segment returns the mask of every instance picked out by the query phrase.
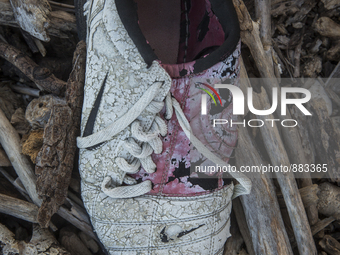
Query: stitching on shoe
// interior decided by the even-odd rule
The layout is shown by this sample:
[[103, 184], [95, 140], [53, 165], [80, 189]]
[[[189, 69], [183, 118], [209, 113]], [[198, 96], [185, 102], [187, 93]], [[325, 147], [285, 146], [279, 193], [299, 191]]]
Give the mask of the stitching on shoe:
[[160, 221], [156, 221], [144, 222], [146, 221], [138, 222], [123, 222], [117, 223], [109, 221], [105, 221], [98, 219], [100, 218], [91, 217], [94, 218], [96, 222], [104, 224], [109, 223], [113, 225], [118, 226], [123, 225], [121, 226], [128, 225], [133, 226], [146, 225], [150, 225], [154, 226], [155, 224], [158, 225], [175, 223], [182, 222], [186, 222], [204, 219], [214, 216], [215, 216], [223, 211], [228, 207], [230, 206], [231, 201], [229, 201], [228, 204], [225, 205], [214, 212], [209, 214], [207, 214], [200, 216], [189, 217], [181, 219], [168, 220]]

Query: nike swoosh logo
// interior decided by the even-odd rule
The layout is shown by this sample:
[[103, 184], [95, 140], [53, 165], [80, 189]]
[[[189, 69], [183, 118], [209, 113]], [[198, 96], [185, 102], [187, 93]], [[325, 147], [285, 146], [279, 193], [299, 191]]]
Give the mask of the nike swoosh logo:
[[[96, 98], [93, 106], [90, 112], [88, 120], [87, 120], [83, 134], [83, 137], [86, 137], [93, 134], [95, 121], [96, 120], [99, 108], [103, 94], [108, 75], [107, 73], [103, 81], [99, 92]], [[91, 150], [96, 148], [103, 143], [102, 143], [86, 148], [87, 149]]]
[[[165, 231], [166, 227], [164, 227], [161, 232], [160, 235], [161, 241], [164, 242], [169, 242], [171, 240], [175, 240], [171, 238], [165, 233]], [[178, 233], [176, 237], [179, 238], [192, 232], [205, 225], [206, 224], [202, 224], [198, 226], [198, 227], [190, 229], [190, 230], [183, 231], [179, 233]]]

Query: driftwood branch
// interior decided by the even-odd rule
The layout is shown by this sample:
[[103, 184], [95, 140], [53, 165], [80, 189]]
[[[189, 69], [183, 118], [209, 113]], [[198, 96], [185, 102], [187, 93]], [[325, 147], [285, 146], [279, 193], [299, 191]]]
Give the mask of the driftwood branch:
[[[252, 181], [252, 191], [249, 195], [241, 197], [242, 206], [246, 217], [245, 217], [250, 233], [255, 254], [293, 254], [285, 228], [281, 217], [280, 210], [271, 179], [268, 176], [264, 175], [260, 177], [258, 176], [249, 177]], [[265, 165], [257, 151], [257, 150], [246, 128], [239, 128], [238, 146], [236, 150], [236, 165], [239, 169], [242, 166], [256, 166]], [[242, 59], [241, 60], [241, 87], [244, 91], [245, 88], [250, 86], [247, 74]]]
[[[64, 11], [50, 11], [47, 17], [46, 21], [48, 21], [49, 26], [44, 28], [44, 22], [38, 26], [40, 27], [39, 32], [42, 36], [41, 40], [45, 41], [44, 38], [48, 39], [49, 36], [52, 36], [60, 38], [69, 38], [72, 36], [77, 34], [76, 21], [75, 16], [68, 13]], [[19, 25], [14, 15], [13, 9], [9, 0], [0, 0], [0, 25], [19, 27]], [[46, 35], [41, 32], [46, 30]]]
[[[279, 171], [276, 175], [285, 201], [294, 232], [300, 254], [317, 254], [316, 249], [307, 218], [298, 188], [293, 174], [289, 172], [285, 173]], [[278, 130], [275, 124], [273, 126], [269, 123], [265, 121], [266, 118], [273, 119], [275, 118], [271, 115], [267, 116], [257, 116], [258, 119], [262, 119], [265, 123], [263, 127], [260, 130], [265, 147], [271, 161], [274, 166], [285, 166], [289, 167], [290, 163]], [[268, 98], [264, 90], [262, 92], [254, 101], [254, 105], [256, 109], [270, 109], [270, 104]]]
[[0, 213], [8, 214], [13, 216], [33, 223], [37, 223], [38, 206], [34, 204], [18, 199], [11, 197], [6, 195], [0, 194]]
[[49, 14], [52, 9], [47, 0], [10, 0], [11, 6], [12, 6], [15, 18], [21, 28], [33, 36], [43, 41], [48, 41], [51, 39], [47, 36], [46, 29], [49, 25], [49, 17], [48, 19]]
[[[268, 176], [264, 175], [263, 176], [251, 178], [252, 182], [252, 191], [250, 195], [240, 197], [241, 199], [252, 241], [254, 246], [255, 254], [266, 254], [270, 255], [279, 254], [293, 254], [286, 231], [284, 226], [272, 181]], [[239, 134], [238, 147], [236, 151], [237, 167], [244, 166], [256, 166], [265, 165], [257, 151], [246, 128], [239, 128]]]
[[[294, 231], [295, 236], [300, 254], [317, 254], [316, 250], [307, 219], [300, 195], [299, 195], [296, 183], [293, 175], [279, 174], [278, 179], [287, 207]], [[242, 0], [233, 0], [240, 21], [241, 35], [241, 39], [249, 48], [256, 62], [259, 71], [262, 78], [268, 78], [262, 82], [270, 98], [272, 98], [272, 87], [280, 88], [275, 76], [274, 71], [265, 53], [260, 37], [260, 33], [259, 24], [252, 21], [250, 16]], [[261, 134], [272, 164], [276, 166], [289, 166], [290, 162], [277, 128], [271, 128], [269, 123], [264, 120], [265, 126], [261, 127]], [[283, 138], [291, 159], [292, 163], [308, 163], [304, 154], [299, 135], [296, 129], [289, 129], [282, 128]], [[255, 106], [256, 109], [270, 109], [270, 104], [267, 95], [261, 95], [257, 101], [262, 100], [268, 100]], [[286, 118], [292, 118], [288, 110]], [[273, 116], [266, 116], [266, 118], [275, 119]], [[278, 118], [283, 119], [281, 115]], [[262, 115], [257, 117], [261, 119]], [[280, 106], [277, 110], [280, 111]]]
[[67, 84], [63, 81], [58, 79], [51, 73], [49, 69], [39, 66], [32, 60], [27, 56], [14, 47], [6, 43], [0, 42], [0, 57], [1, 57], [8, 61], [15, 66], [37, 85], [39, 89], [58, 95], [62, 95], [64, 92]]

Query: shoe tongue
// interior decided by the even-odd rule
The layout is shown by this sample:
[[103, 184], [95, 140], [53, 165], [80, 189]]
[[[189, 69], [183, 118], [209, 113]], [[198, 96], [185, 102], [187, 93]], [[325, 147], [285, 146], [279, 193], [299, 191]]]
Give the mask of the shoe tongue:
[[157, 56], [163, 63], [174, 64], [177, 62], [178, 52], [178, 46], [180, 38], [181, 3], [181, 0], [173, 0], [169, 1], [159, 0], [135, 0], [138, 6], [138, 13], [139, 25], [142, 32]]

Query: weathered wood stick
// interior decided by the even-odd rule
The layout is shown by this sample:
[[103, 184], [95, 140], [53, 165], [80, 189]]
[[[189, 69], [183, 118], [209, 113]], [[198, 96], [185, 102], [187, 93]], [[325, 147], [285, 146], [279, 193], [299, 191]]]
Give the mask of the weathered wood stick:
[[273, 68], [272, 47], [272, 39], [271, 18], [271, 7], [270, 0], [255, 0], [255, 11], [256, 17], [259, 22], [260, 26], [259, 27], [260, 32], [260, 36], [264, 51], [267, 58], [268, 64], [270, 64]]
[[59, 240], [62, 245], [63, 246], [67, 248], [72, 254], [91, 255], [93, 254], [90, 251], [81, 240], [73, 230], [72, 232], [72, 228], [64, 227], [60, 232], [59, 236]]
[[[272, 181], [267, 175], [262, 175], [259, 173], [254, 173], [260, 176], [249, 177], [252, 181], [252, 190], [250, 194], [245, 196], [241, 196], [241, 200], [252, 240], [254, 246], [255, 254], [265, 254], [269, 255], [280, 254], [293, 254], [281, 215], [280, 210]], [[236, 165], [238, 169], [242, 166], [256, 166], [265, 165], [257, 151], [246, 128], [241, 127], [239, 130], [238, 147], [236, 150]]]
[[[272, 98], [272, 88], [274, 87], [279, 88], [279, 85], [275, 77], [274, 71], [271, 64], [267, 61], [265, 52], [262, 44], [260, 38], [259, 25], [251, 20], [249, 13], [242, 0], [234, 0], [234, 4], [240, 21], [241, 33], [241, 38], [244, 43], [248, 46], [255, 60], [262, 78], [270, 78], [263, 80], [263, 84], [270, 98]], [[298, 133], [297, 128], [283, 128], [282, 130], [283, 140], [285, 143], [289, 157], [292, 163], [301, 164], [306, 164], [310, 163], [306, 157], [302, 144], [301, 139]], [[279, 115], [281, 122], [284, 118], [291, 119], [290, 111], [287, 108], [287, 115], [285, 116]], [[311, 213], [313, 223], [315, 220], [315, 209], [311, 208], [312, 212]], [[280, 112], [281, 108], [279, 103], [278, 108], [278, 112]], [[280, 93], [278, 93], [278, 97], [280, 98]], [[300, 208], [302, 205], [300, 201]], [[256, 108], [259, 109], [265, 109], [263, 108]], [[283, 151], [286, 152], [283, 147]], [[277, 134], [279, 138], [281, 137]]]
[[12, 6], [15, 18], [21, 28], [33, 36], [43, 41], [47, 42], [51, 39], [46, 35], [46, 29], [49, 25], [49, 19], [48, 17], [51, 10], [52, 10], [47, 0], [10, 0], [11, 6]]
[[322, 158], [322, 164], [326, 164], [327, 171], [327, 175], [331, 178], [332, 181], [340, 182], [340, 175], [339, 171], [340, 165], [340, 156], [338, 152], [340, 149], [340, 135], [336, 126], [329, 116], [329, 110], [325, 102], [322, 98], [313, 97], [307, 104], [308, 108], [313, 115], [307, 118], [308, 124], [308, 129], [312, 137], [315, 148], [316, 153], [321, 160]]
[[332, 237], [328, 235], [326, 235], [319, 243], [319, 244], [323, 250], [324, 250], [329, 254], [336, 255], [340, 255], [340, 244], [337, 240]]
[[[277, 199], [273, 185], [271, 179], [265, 175], [260, 176], [260, 172], [257, 176], [249, 176], [252, 181], [252, 191], [249, 195], [240, 197], [252, 240], [252, 243], [256, 254], [293, 254], [281, 215]], [[239, 130], [238, 147], [236, 150], [236, 165], [238, 169], [242, 166], [256, 166], [265, 165], [257, 151], [246, 128], [241, 127]], [[241, 88], [245, 89], [250, 86], [247, 73], [245, 71], [245, 67], [242, 58], [241, 60]]]
[[[277, 179], [281, 189], [287, 208], [300, 254], [312, 255], [317, 254], [317, 252], [311, 232], [310, 228], [301, 198], [293, 173], [280, 171], [276, 173]], [[260, 129], [265, 147], [273, 166], [277, 166], [290, 167], [289, 159], [275, 123], [270, 123], [264, 119], [274, 119], [273, 115], [267, 116], [257, 116], [257, 118], [262, 120], [264, 124]], [[257, 109], [270, 109], [270, 104], [266, 92], [262, 88], [262, 93], [258, 95], [254, 95], [254, 107]]]
[[[274, 73], [274, 70], [272, 65], [267, 59], [260, 37], [259, 24], [255, 22], [253, 22], [247, 9], [242, 0], [233, 0], [235, 8], [239, 18], [241, 31], [241, 37], [242, 41], [248, 46], [256, 62], [260, 74], [263, 79], [261, 81], [267, 92], [270, 98], [272, 98], [272, 89], [280, 87]], [[299, 135], [296, 128], [283, 128], [282, 130], [283, 140], [285, 143], [289, 157], [293, 163], [302, 164], [308, 164], [304, 154]], [[292, 119], [288, 108], [286, 116], [282, 116], [281, 114], [278, 114], [281, 121], [284, 119]], [[277, 113], [281, 113], [281, 104], [278, 104]], [[278, 98], [281, 97], [279, 89], [278, 91]], [[257, 109], [263, 109], [262, 107]]]
[[8, 158], [6, 154], [3, 149], [0, 149], [0, 167], [6, 167], [11, 166], [11, 163]]
[[234, 213], [232, 211], [230, 218], [231, 223], [230, 230], [231, 237], [228, 238], [226, 242], [224, 247], [224, 251], [223, 255], [238, 255], [241, 249], [241, 247], [244, 242], [238, 226], [237, 225], [237, 224]]
[[[299, 109], [295, 106], [290, 109], [292, 116], [299, 124], [298, 132], [301, 140], [301, 144], [303, 148], [306, 161], [311, 163], [311, 164], [315, 163], [315, 151], [310, 135], [306, 119]], [[313, 204], [307, 207], [306, 206], [306, 211], [310, 225], [315, 225], [318, 221], [318, 211], [315, 204]], [[314, 184], [313, 183], [309, 172], [303, 172], [303, 178], [298, 179], [299, 187], [303, 188]]]
[[28, 159], [21, 152], [20, 138], [18, 134], [6, 117], [0, 108], [0, 142], [12, 164], [16, 172], [23, 184], [30, 197], [34, 202], [35, 204], [40, 205], [42, 201], [38, 196], [36, 189], [36, 180], [32, 166]]
[[[53, 36], [61, 38], [71, 38], [69, 37], [77, 34], [76, 21], [75, 16], [68, 13], [64, 11], [51, 11], [48, 16], [49, 22], [49, 26], [45, 29], [47, 32], [47, 36]], [[0, 25], [19, 27], [19, 26], [15, 18], [13, 10], [9, 0], [0, 0]]]
[[15, 198], [6, 195], [0, 194], [0, 213], [2, 213], [14, 216], [14, 217], [22, 219], [33, 223], [37, 223], [38, 206], [34, 204]]
[[337, 220], [339, 220], [340, 216], [339, 213], [338, 215], [332, 216], [324, 219], [320, 221], [314, 225], [313, 225], [311, 229], [312, 229], [312, 232], [313, 236], [333, 222]]
[[256, 255], [255, 250], [254, 252], [254, 247], [250, 233], [249, 226], [248, 228], [247, 222], [243, 208], [242, 204], [239, 197], [235, 199], [234, 198], [232, 207], [237, 221], [238, 226], [244, 241], [247, 248], [248, 253], [251, 255]]
[[[94, 233], [92, 227], [88, 222], [89, 221], [87, 217], [85, 218], [83, 218], [79, 217], [80, 214], [72, 208], [69, 211], [66, 207], [62, 206], [60, 206], [58, 211], [57, 214], [75, 226], [79, 229], [85, 232], [85, 233], [93, 238], [98, 241], [98, 239]], [[77, 215], [78, 217], [75, 216]]]
[[27, 192], [23, 186], [19, 178], [15, 179], [10, 175], [1, 167], [0, 168], [0, 173], [16, 188], [20, 193], [22, 195], [26, 198], [28, 202], [32, 202], [31, 198], [28, 196]]
[[6, 43], [0, 42], [0, 57], [1, 57], [8, 61], [15, 66], [37, 85], [39, 89], [58, 95], [62, 95], [64, 93], [66, 86], [65, 82], [57, 78], [46, 68], [38, 66], [34, 61], [20, 51], [14, 47]]
[[61, 247], [51, 232], [47, 229], [42, 229], [36, 224], [33, 225], [33, 231], [31, 240], [28, 242], [15, 240], [15, 235], [3, 225], [0, 223], [0, 239], [2, 243], [1, 249], [3, 255], [16, 254], [25, 254], [29, 255], [33, 254], [52, 255], [69, 255], [71, 254], [64, 249], [66, 248]]
[[37, 89], [31, 88], [27, 86], [11, 85], [11, 89], [12, 89], [17, 92], [23, 94], [29, 95], [35, 97], [39, 97], [40, 91], [41, 90]]

